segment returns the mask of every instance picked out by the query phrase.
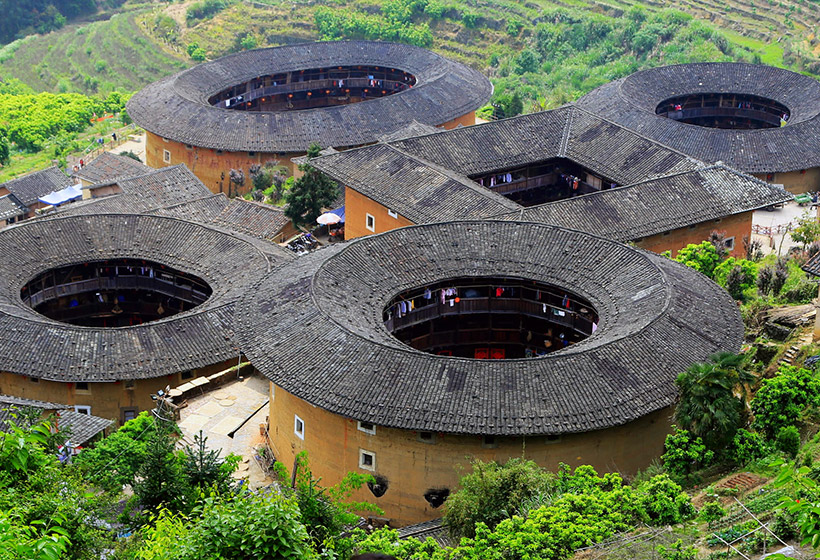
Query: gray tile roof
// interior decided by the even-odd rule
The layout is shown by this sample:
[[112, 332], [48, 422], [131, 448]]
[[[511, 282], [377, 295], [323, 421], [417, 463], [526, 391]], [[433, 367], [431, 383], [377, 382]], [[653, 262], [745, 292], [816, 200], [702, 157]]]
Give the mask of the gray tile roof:
[[369, 147], [341, 152], [312, 160], [312, 165], [327, 173], [342, 184], [346, 185], [391, 209], [415, 223], [473, 218], [510, 212], [520, 208], [518, 204], [477, 184], [465, 177], [424, 160], [407, 154], [389, 144], [378, 144]]
[[115, 154], [108, 152], [104, 152], [93, 160], [85, 164], [83, 168], [73, 174], [72, 177], [78, 177], [93, 184], [111, 182], [124, 178], [145, 174], [151, 171], [151, 168], [140, 162], [132, 158]]
[[[289, 258], [284, 252], [266, 253], [250, 242], [215, 228], [167, 217], [132, 214], [89, 214], [28, 221], [0, 231], [0, 252], [3, 256], [0, 274], [4, 279], [0, 291], [0, 370], [57, 381], [110, 381], [122, 379], [148, 378], [217, 363], [236, 355], [233, 326], [235, 302], [241, 293], [267, 270]], [[51, 268], [76, 263], [105, 260], [109, 258], [130, 258], [151, 260], [194, 274], [208, 283], [214, 292], [206, 302], [186, 312], [138, 326], [119, 328], [95, 328], [74, 326], [48, 319], [21, 302], [20, 290], [30, 279]]]
[[60, 427], [65, 427], [69, 429], [71, 434], [69, 439], [72, 445], [76, 446], [80, 446], [85, 444], [95, 436], [113, 424], [115, 420], [106, 419], [88, 414], [79, 413], [72, 409], [58, 411], [58, 422]]
[[74, 181], [55, 166], [43, 170], [31, 173], [25, 176], [0, 184], [0, 187], [6, 187], [23, 205], [30, 206], [37, 202], [38, 198], [48, 194], [53, 191], [58, 191], [63, 189], [72, 185]]
[[608, 190], [527, 208], [502, 217], [506, 219], [540, 222], [591, 232], [619, 241], [625, 242], [707, 221], [761, 208], [792, 199], [790, 194], [769, 184], [721, 165], [717, 165], [651, 180], [625, 187]]
[[[336, 41], [311, 43], [242, 52], [194, 67], [150, 85], [133, 96], [127, 104], [128, 113], [140, 126], [162, 137], [197, 146], [230, 151], [303, 152], [312, 142], [335, 147], [362, 145], [373, 142], [381, 135], [391, 133], [417, 120], [429, 125], [439, 125], [477, 109], [488, 100], [492, 92], [491, 83], [481, 73], [421, 48], [392, 43], [360, 41]], [[294, 70], [358, 64], [399, 68], [415, 75], [418, 81], [415, 87], [392, 95], [359, 103], [316, 109], [282, 112], [249, 112], [213, 107], [207, 101], [209, 97], [230, 86], [239, 84], [258, 76]]]
[[79, 215], [89, 213], [148, 213], [155, 210], [213, 196], [211, 192], [184, 164], [149, 171], [141, 175], [117, 180], [116, 184], [122, 189], [122, 193], [94, 199], [88, 199], [65, 206], [59, 210], [58, 215]]
[[[692, 156], [710, 162], [722, 161], [735, 168], [748, 173], [782, 172], [820, 166], [820, 84], [813, 78], [782, 69], [768, 66], [737, 63], [696, 63], [648, 69], [597, 88], [577, 101], [579, 106]], [[684, 123], [654, 114], [658, 104], [674, 96], [695, 93], [743, 93], [772, 99], [790, 108], [790, 118], [786, 127], [748, 130], [736, 130], [709, 128]]]
[[[697, 223], [740, 213], [792, 199], [782, 187], [768, 184], [721, 165], [708, 165], [572, 105], [560, 109], [350, 150], [314, 159], [312, 164], [340, 182], [418, 224], [449, 220], [499, 216], [551, 223], [597, 233], [606, 232], [621, 240], [631, 240]], [[555, 158], [567, 158], [626, 186], [526, 209], [467, 178], [476, 175]]]
[[[455, 222], [404, 228], [323, 249], [295, 260], [285, 269], [274, 270], [243, 296], [237, 313], [241, 345], [255, 366], [278, 386], [316, 406], [342, 416], [395, 428], [458, 433], [506, 435], [571, 433], [601, 429], [626, 423], [672, 404], [676, 396], [673, 380], [678, 372], [720, 350], [738, 351], [744, 331], [737, 307], [725, 291], [695, 271], [663, 257], [591, 235], [544, 225], [512, 222]], [[527, 278], [568, 287], [591, 302], [601, 318], [597, 332], [583, 341], [540, 358], [515, 360], [476, 360], [433, 355], [411, 349], [387, 332], [382, 321], [383, 308], [401, 291], [448, 279], [489, 275]]]
[[11, 194], [0, 197], [0, 220], [5, 220], [22, 216], [28, 213], [28, 208], [18, 200], [16, 196]]

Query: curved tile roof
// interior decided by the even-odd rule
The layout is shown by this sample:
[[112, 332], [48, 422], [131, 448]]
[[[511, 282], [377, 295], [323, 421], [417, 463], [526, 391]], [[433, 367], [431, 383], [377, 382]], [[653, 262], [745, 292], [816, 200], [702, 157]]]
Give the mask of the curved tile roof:
[[[645, 70], [597, 88], [577, 101], [577, 105], [678, 150], [703, 160], [712, 162], [721, 161], [733, 167], [749, 173], [782, 172], [820, 166], [820, 82], [810, 77], [774, 67], [741, 63], [695, 63], [662, 67]], [[790, 118], [786, 127], [748, 130], [717, 129], [683, 123], [655, 114], [656, 105], [671, 97], [698, 93], [723, 93], [748, 94], [769, 98], [790, 108]]]
[[[241, 345], [256, 367], [277, 385], [312, 404], [343, 416], [395, 428], [460, 433], [507, 435], [572, 433], [620, 425], [672, 404], [676, 396], [673, 380], [678, 372], [720, 350], [737, 351], [744, 333], [737, 307], [725, 291], [700, 274], [663, 257], [580, 232], [540, 224], [484, 221], [411, 226], [318, 251], [270, 273], [240, 301], [239, 316]], [[586, 340], [538, 359], [478, 360], [431, 355], [411, 348], [390, 335], [382, 321], [382, 311], [389, 301], [404, 290], [448, 279], [483, 276], [528, 278], [566, 287], [592, 302], [601, 317], [597, 332]]]
[[[149, 85], [131, 98], [127, 105], [128, 114], [142, 127], [160, 136], [191, 145], [228, 151], [303, 152], [314, 141], [325, 147], [353, 146], [374, 142], [382, 135], [391, 133], [416, 121], [429, 125], [439, 125], [475, 110], [488, 100], [492, 92], [492, 84], [481, 73], [421, 48], [387, 42], [340, 41], [310, 43], [242, 52], [199, 65]], [[338, 65], [367, 65], [397, 68], [413, 74], [417, 79], [416, 87], [388, 96], [348, 105], [284, 112], [249, 112], [213, 107], [208, 102], [208, 98], [230, 86], [242, 83], [259, 76], [296, 70], [329, 67]]]
[[[234, 306], [241, 293], [270, 269], [270, 258], [247, 241], [202, 225], [166, 217], [132, 214], [92, 214], [31, 221], [0, 231], [0, 253], [4, 257], [0, 266], [0, 352], [0, 370], [56, 381], [110, 381], [124, 379], [148, 378], [209, 365], [237, 355], [233, 332]], [[206, 302], [186, 312], [138, 326], [117, 328], [82, 327], [59, 322], [39, 314], [21, 301], [20, 290], [33, 277], [51, 268], [110, 258], [148, 259], [196, 275], [208, 283], [214, 292]]]

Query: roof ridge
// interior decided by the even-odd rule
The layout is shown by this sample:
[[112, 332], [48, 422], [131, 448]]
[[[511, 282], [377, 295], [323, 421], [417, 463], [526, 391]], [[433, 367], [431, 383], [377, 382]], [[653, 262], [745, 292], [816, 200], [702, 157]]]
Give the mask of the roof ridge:
[[519, 210], [522, 206], [485, 187], [483, 187], [473, 181], [466, 176], [447, 169], [426, 159], [410, 153], [388, 143], [384, 146], [404, 156], [421, 163], [427, 166], [443, 176], [458, 182], [489, 199], [493, 199], [513, 211]]
[[574, 112], [570, 110], [564, 125], [564, 128], [562, 132], [562, 136], [556, 156], [562, 158], [566, 158], [567, 149], [569, 144], [569, 138], [571, 133], [573, 121]]

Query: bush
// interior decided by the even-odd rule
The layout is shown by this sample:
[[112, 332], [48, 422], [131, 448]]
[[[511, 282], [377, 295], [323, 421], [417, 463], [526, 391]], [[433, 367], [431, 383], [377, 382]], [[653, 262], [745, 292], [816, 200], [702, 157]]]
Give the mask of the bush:
[[232, 4], [232, 0], [202, 0], [191, 5], [186, 12], [186, 21], [188, 25], [192, 25], [196, 24], [197, 20], [201, 20], [211, 18], [218, 13], [225, 9]]
[[646, 515], [648, 524], [657, 526], [678, 524], [693, 516], [695, 510], [688, 495], [683, 491], [681, 487], [666, 474], [655, 477], [639, 486], [637, 490], [639, 495], [638, 506]]
[[783, 296], [786, 301], [790, 303], [810, 303], [818, 294], [818, 285], [814, 282], [805, 279], [799, 281], [797, 285], [793, 286], [783, 293]]
[[733, 439], [729, 454], [734, 463], [739, 466], [745, 465], [766, 455], [767, 452], [765, 439], [758, 432], [751, 432], [741, 428], [735, 435]]
[[796, 426], [791, 425], [782, 427], [778, 431], [776, 441], [776, 445], [779, 450], [793, 458], [797, 455], [800, 447], [800, 437], [799, 432]]
[[504, 519], [519, 513], [524, 502], [539, 494], [544, 493], [551, 487], [553, 476], [533, 462], [514, 458], [502, 464], [493, 461], [488, 463], [477, 461], [472, 463], [472, 472], [462, 477], [460, 483], [460, 490], [448, 497], [444, 520], [452, 535], [474, 537], [477, 523], [482, 523], [491, 529]]
[[672, 476], [681, 481], [686, 480], [687, 476], [694, 471], [708, 465], [712, 460], [714, 455], [712, 451], [707, 450], [700, 437], [693, 438], [689, 431], [675, 427], [675, 433], [667, 435], [664, 447], [665, 451], [661, 458], [666, 469]]
[[699, 518], [703, 521], [710, 524], [720, 519], [726, 515], [726, 510], [716, 501], [712, 501], [708, 502], [705, 502], [699, 513]]
[[820, 383], [813, 372], [805, 369], [785, 365], [780, 367], [776, 376], [770, 379], [764, 380], [751, 403], [751, 407], [754, 417], [753, 426], [764, 433], [766, 437], [772, 439], [776, 437], [782, 427], [798, 425], [801, 414], [806, 409], [820, 404]]

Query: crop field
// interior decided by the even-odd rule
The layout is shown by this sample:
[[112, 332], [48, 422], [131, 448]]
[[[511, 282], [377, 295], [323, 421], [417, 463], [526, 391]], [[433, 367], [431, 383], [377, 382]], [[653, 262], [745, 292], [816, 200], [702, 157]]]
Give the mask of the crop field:
[[192, 62], [163, 48], [160, 42], [150, 36], [136, 21], [141, 12], [127, 12], [115, 15], [108, 20], [68, 27], [42, 36], [31, 36], [0, 48], [0, 78], [18, 78], [36, 91], [94, 93], [106, 94], [115, 90], [132, 92], [164, 76], [180, 70]]

